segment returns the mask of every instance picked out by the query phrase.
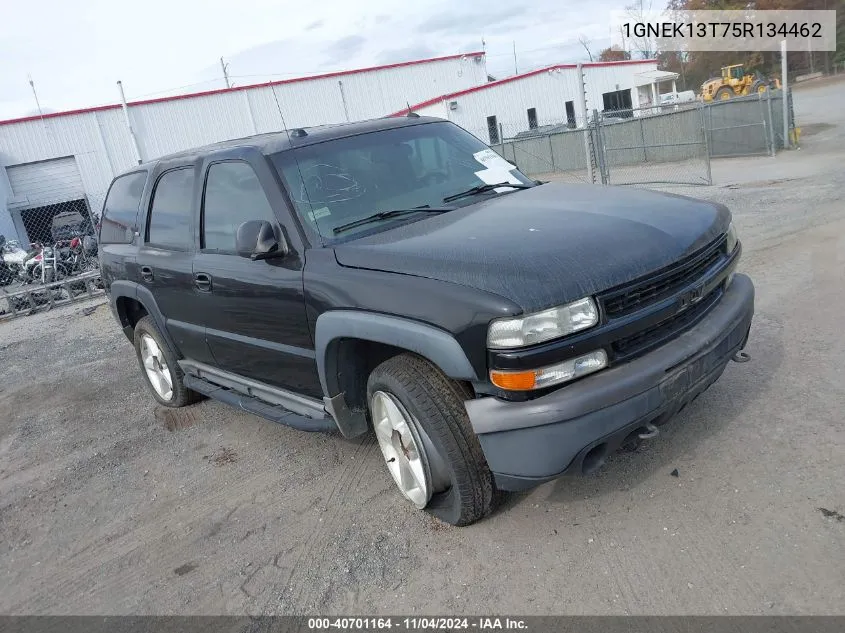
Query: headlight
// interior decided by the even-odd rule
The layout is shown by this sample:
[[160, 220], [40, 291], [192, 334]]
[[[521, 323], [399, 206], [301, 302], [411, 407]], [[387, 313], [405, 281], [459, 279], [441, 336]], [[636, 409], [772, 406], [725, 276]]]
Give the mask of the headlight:
[[499, 388], [512, 391], [525, 391], [543, 388], [570, 381], [574, 379], [600, 370], [607, 366], [608, 359], [605, 351], [601, 349], [584, 355], [546, 367], [534, 370], [503, 371], [497, 370], [490, 371], [491, 382]]
[[506, 349], [524, 347], [564, 336], [593, 326], [598, 323], [598, 310], [594, 301], [588, 297], [563, 306], [520, 317], [498, 319], [491, 322], [488, 332], [487, 343], [490, 349]]
[[736, 230], [733, 224], [734, 223], [730, 223], [727, 233], [726, 239], [727, 253], [731, 254], [736, 247], [738, 242], [738, 238]]

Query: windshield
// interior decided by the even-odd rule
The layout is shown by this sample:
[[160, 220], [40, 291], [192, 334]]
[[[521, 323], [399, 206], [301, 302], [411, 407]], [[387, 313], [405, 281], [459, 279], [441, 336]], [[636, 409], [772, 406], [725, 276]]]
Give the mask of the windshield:
[[[370, 133], [329, 141], [272, 155], [271, 159], [282, 176], [301, 219], [319, 233], [324, 243], [341, 241], [378, 231], [426, 216], [423, 212], [404, 214], [365, 224], [335, 236], [334, 229], [377, 213], [425, 206], [443, 207], [445, 198], [481, 185], [508, 182], [525, 185], [535, 184], [478, 139], [454, 124], [443, 122], [416, 125]], [[481, 197], [514, 190], [500, 188], [491, 192], [481, 192], [447, 203], [450, 207], [470, 205]]]

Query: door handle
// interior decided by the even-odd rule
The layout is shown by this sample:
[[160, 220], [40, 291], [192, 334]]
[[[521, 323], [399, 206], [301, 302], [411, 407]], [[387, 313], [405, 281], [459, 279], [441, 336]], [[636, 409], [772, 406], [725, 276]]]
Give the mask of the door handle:
[[140, 268], [141, 277], [144, 281], [151, 282], [153, 281], [153, 269], [149, 266], [145, 265]]
[[210, 292], [212, 288], [212, 281], [211, 276], [205, 273], [196, 273], [194, 276], [195, 285], [198, 290], [205, 292]]

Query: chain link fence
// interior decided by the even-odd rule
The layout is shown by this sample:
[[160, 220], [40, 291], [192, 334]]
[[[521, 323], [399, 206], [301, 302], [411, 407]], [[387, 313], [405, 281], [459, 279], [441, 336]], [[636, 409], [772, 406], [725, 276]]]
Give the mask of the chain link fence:
[[[709, 158], [699, 105], [692, 104], [687, 106], [676, 105], [605, 112], [593, 111], [587, 119], [573, 117], [568, 121], [526, 130], [524, 124], [499, 123], [498, 141], [490, 146], [525, 173], [539, 179], [554, 177], [555, 181], [598, 184], [641, 184], [656, 183], [705, 184], [710, 182]], [[486, 142], [490, 142], [488, 130], [469, 130]]]
[[511, 163], [517, 165], [522, 172], [540, 179], [553, 173], [556, 181], [579, 183], [592, 183], [596, 182], [587, 169], [587, 165], [594, 161], [590, 134], [585, 130], [587, 121], [580, 117], [573, 116], [567, 120], [554, 122], [531, 128], [524, 122], [498, 122], [495, 130], [475, 128], [468, 128], [469, 131]]
[[595, 140], [594, 144], [602, 183], [615, 185], [636, 184], [711, 184], [710, 163], [701, 108], [697, 103], [690, 103], [592, 114], [591, 127]]
[[[755, 155], [771, 155], [784, 146], [782, 91], [770, 90], [763, 93], [704, 104], [698, 101], [615, 111], [592, 112], [587, 120], [575, 118], [526, 130], [525, 123], [499, 122], [496, 130], [474, 129], [469, 130], [526, 174], [539, 179], [553, 177], [554, 181], [622, 185], [671, 184], [712, 184], [710, 158]], [[789, 135], [795, 134], [790, 91], [788, 97]]]
[[0, 235], [0, 317], [33, 313], [45, 306], [49, 308], [56, 304], [91, 295], [101, 288], [96, 236], [99, 228], [99, 215], [91, 211], [86, 198], [11, 210], [16, 232], [23, 240], [8, 239]]
[[[722, 157], [760, 155], [774, 155], [777, 150], [784, 147], [783, 106], [783, 91], [769, 90], [765, 92], [744, 97], [737, 97], [724, 101], [714, 101], [704, 106], [704, 115], [711, 157]], [[789, 129], [794, 130], [794, 116], [792, 110], [792, 94], [790, 89], [787, 96], [788, 104]]]

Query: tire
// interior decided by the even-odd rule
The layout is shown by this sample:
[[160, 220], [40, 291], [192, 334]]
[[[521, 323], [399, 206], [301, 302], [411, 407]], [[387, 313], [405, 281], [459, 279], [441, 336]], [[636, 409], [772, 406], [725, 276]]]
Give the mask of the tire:
[[[488, 515], [494, 507], [498, 497], [492, 474], [486, 462], [479, 441], [471, 427], [463, 402], [470, 396], [460, 384], [450, 380], [435, 366], [426, 360], [412, 354], [401, 354], [384, 362], [373, 370], [367, 382], [367, 399], [377, 438], [388, 467], [401, 492], [419, 507], [444, 522], [458, 526], [468, 525]], [[393, 453], [383, 443], [383, 416], [385, 396], [398, 406], [419, 446], [429, 490], [426, 500], [414, 500], [403, 491], [391, 465]], [[408, 452], [400, 437], [398, 441], [407, 458]]]
[[765, 93], [768, 89], [768, 85], [764, 81], [760, 80], [756, 80], [751, 86], [749, 94], [760, 93]]
[[714, 100], [727, 100], [735, 96], [735, 92], [731, 87], [727, 86], [721, 86], [716, 92], [714, 96]]
[[[147, 315], [139, 320], [134, 329], [134, 345], [140, 368], [149, 389], [156, 401], [165, 406], [177, 408], [192, 404], [200, 399], [199, 395], [185, 387], [183, 380], [184, 374], [178, 364], [175, 356], [168, 346], [151, 316]], [[158, 386], [154, 383], [146, 366], [142, 349], [151, 350], [150, 339], [154, 342], [157, 352], [153, 356], [158, 359], [158, 363], [153, 362], [151, 369], [154, 375], [158, 372], [165, 373], [169, 376], [170, 393], [164, 390], [162, 381], [156, 381]]]
[[44, 275], [44, 279], [42, 281], [42, 264], [39, 263], [34, 266], [31, 271], [31, 277], [34, 283], [48, 282], [51, 280], [46, 278], [50, 275]]

